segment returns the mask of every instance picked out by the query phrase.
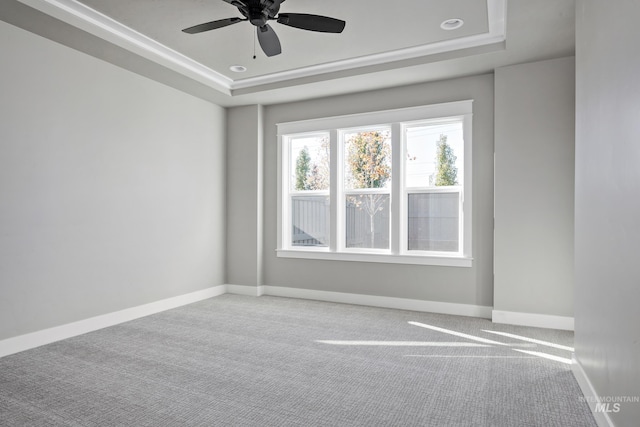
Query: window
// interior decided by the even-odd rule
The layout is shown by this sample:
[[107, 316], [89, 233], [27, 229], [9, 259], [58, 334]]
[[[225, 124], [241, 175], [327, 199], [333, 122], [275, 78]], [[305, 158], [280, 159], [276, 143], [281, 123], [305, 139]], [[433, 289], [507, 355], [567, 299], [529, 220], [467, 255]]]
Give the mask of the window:
[[339, 131], [339, 140], [343, 156], [342, 167], [343, 171], [342, 188], [344, 207], [344, 221], [340, 221], [344, 228], [344, 247], [388, 250], [390, 246], [391, 171], [392, 165], [391, 130], [386, 127], [381, 128], [371, 128], [343, 131]]
[[420, 264], [471, 267], [471, 100], [428, 106], [278, 124], [279, 151], [278, 256], [285, 257]]
[[327, 132], [291, 137], [288, 144], [289, 154], [289, 194], [290, 218], [288, 222], [291, 228], [290, 243], [292, 247], [328, 247], [330, 240], [330, 210], [329, 193], [330, 189], [329, 138]]
[[405, 178], [402, 198], [406, 200], [407, 238], [403, 241], [407, 251], [429, 251], [445, 253], [459, 253], [462, 244], [460, 230], [464, 228], [460, 222], [462, 215], [462, 183], [464, 179], [463, 157], [464, 153], [463, 122], [461, 118], [454, 118], [433, 121], [407, 126], [404, 133], [405, 159]]

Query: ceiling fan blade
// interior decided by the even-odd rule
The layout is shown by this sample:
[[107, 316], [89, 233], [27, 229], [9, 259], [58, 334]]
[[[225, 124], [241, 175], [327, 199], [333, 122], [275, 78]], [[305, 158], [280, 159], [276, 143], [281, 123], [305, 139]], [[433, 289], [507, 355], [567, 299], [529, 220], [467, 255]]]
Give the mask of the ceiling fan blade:
[[291, 13], [278, 14], [277, 22], [281, 24], [301, 29], [319, 32], [336, 33], [341, 33], [345, 27], [346, 22], [341, 20], [329, 17], [309, 14]]
[[194, 34], [212, 30], [228, 26], [246, 20], [238, 17], [223, 19], [201, 24], [181, 30], [184, 32], [190, 34]]
[[279, 39], [277, 35], [270, 25], [266, 24], [263, 26], [257, 28], [257, 35], [259, 43], [261, 47], [265, 54], [269, 57], [277, 55], [281, 53], [281, 45]]
[[237, 7], [240, 5], [240, 6], [244, 6], [246, 7], [245, 1], [243, 0], [222, 0], [228, 3]]

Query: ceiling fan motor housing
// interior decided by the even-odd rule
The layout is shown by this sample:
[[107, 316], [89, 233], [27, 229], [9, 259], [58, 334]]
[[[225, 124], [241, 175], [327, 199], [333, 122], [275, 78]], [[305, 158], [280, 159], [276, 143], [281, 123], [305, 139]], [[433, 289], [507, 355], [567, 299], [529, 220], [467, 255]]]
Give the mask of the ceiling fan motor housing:
[[274, 2], [270, 0], [264, 1], [254, 0], [252, 1], [246, 1], [242, 4], [234, 3], [242, 14], [248, 19], [251, 24], [257, 27], [263, 27], [271, 19], [273, 19], [279, 10], [279, 4], [274, 4]]
[[261, 8], [252, 7], [249, 11], [249, 15], [248, 18], [251, 24], [255, 26], [260, 27], [264, 26], [267, 22], [269, 18], [267, 11]]

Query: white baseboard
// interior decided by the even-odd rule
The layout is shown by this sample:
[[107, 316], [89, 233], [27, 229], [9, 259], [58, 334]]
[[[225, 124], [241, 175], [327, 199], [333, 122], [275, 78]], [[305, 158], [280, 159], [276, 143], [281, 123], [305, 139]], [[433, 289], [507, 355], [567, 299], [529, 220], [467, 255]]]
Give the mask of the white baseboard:
[[601, 403], [597, 393], [591, 383], [582, 366], [574, 355], [572, 355], [572, 364], [571, 366], [572, 372], [577, 381], [584, 396], [599, 427], [614, 427], [612, 420], [606, 412], [597, 410], [596, 407], [600, 405]]
[[54, 342], [164, 311], [227, 293], [240, 295], [255, 296], [267, 295], [380, 307], [476, 317], [491, 318], [491, 307], [377, 296], [344, 293], [271, 286], [249, 286], [226, 284], [118, 311], [6, 339], [0, 341], [0, 357], [9, 355]]
[[567, 330], [574, 331], [574, 318], [572, 317], [561, 316], [529, 313], [493, 310], [491, 316], [492, 322], [497, 323], [554, 329]]
[[267, 295], [379, 307], [492, 319], [496, 323], [501, 323], [557, 329], [573, 330], [573, 318], [567, 317], [492, 310], [492, 307], [475, 305], [379, 296], [272, 286], [249, 286], [226, 284], [183, 295], [59, 326], [11, 338], [0, 341], [0, 357], [121, 323], [227, 293], [251, 296]]
[[226, 293], [239, 295], [252, 296], [262, 296], [264, 293], [264, 286], [253, 286], [241, 285], [225, 284]]
[[379, 296], [334, 292], [284, 287], [268, 286], [264, 286], [264, 295], [297, 298], [360, 305], [399, 309], [435, 313], [456, 315], [485, 318], [490, 319], [492, 307], [463, 304], [431, 301]]
[[221, 285], [194, 292], [110, 313], [51, 328], [46, 329], [10, 338], [0, 341], [0, 357], [12, 354], [54, 342], [125, 322], [206, 299], [224, 294], [226, 290], [225, 285]]

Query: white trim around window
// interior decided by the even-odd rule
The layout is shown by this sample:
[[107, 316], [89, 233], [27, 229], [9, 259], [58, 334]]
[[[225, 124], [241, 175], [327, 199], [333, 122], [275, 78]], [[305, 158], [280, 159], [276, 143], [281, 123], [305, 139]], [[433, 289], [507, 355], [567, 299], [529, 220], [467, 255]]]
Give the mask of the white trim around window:
[[[277, 124], [278, 148], [278, 191], [277, 256], [291, 258], [464, 267], [472, 267], [472, 100], [440, 104], [284, 123]], [[410, 160], [412, 155], [407, 148], [408, 131], [418, 129], [435, 130], [450, 123], [456, 124], [458, 131], [456, 154], [463, 161], [458, 161], [459, 181], [450, 180], [445, 184], [432, 184], [433, 172], [428, 181], [412, 181]], [[382, 129], [389, 132], [391, 175], [384, 187], [353, 189], [345, 185], [345, 133]], [[375, 244], [373, 237], [360, 246], [349, 243], [347, 235], [345, 199], [355, 193], [385, 195], [384, 212], [375, 220], [378, 230]], [[321, 139], [330, 152], [324, 157], [329, 164], [329, 170], [323, 179], [324, 187], [294, 185], [296, 153], [300, 154], [300, 146], [314, 138]], [[320, 221], [317, 215], [314, 220], [319, 226], [294, 227], [292, 203], [306, 203], [317, 211], [322, 208]], [[412, 221], [422, 224], [433, 222], [445, 225], [450, 239], [440, 240], [428, 236], [427, 241], [408, 236], [423, 233]], [[424, 206], [433, 206], [438, 203], [445, 207], [427, 208], [445, 210], [444, 217], [429, 218], [429, 213], [408, 214]], [[305, 244], [291, 236], [301, 232], [307, 239]], [[366, 226], [374, 230], [374, 215]], [[426, 155], [421, 153], [420, 159], [424, 164]], [[410, 199], [414, 200], [414, 207], [410, 207]], [[329, 206], [325, 209], [321, 207], [323, 203]], [[414, 225], [411, 232], [410, 223]]]

